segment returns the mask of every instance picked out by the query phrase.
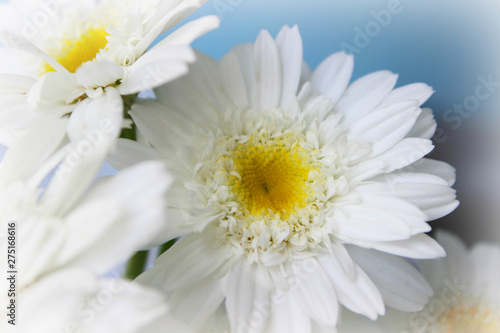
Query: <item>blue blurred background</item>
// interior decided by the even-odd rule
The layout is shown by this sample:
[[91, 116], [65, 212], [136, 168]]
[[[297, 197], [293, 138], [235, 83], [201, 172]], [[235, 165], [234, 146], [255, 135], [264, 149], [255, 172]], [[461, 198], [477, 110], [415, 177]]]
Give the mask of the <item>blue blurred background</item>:
[[[236, 44], [254, 41], [259, 31], [266, 28], [275, 36], [283, 25], [298, 25], [304, 41], [305, 59], [312, 68], [316, 67], [326, 56], [343, 49], [355, 54], [354, 79], [377, 70], [386, 69], [399, 74], [398, 86], [414, 82], [424, 82], [432, 86], [436, 92], [424, 106], [433, 108], [439, 127], [439, 135], [435, 138], [436, 148], [430, 157], [446, 161], [457, 168], [458, 178], [456, 187], [462, 205], [449, 216], [433, 223], [434, 227], [448, 228], [458, 233], [470, 243], [480, 240], [500, 241], [500, 153], [500, 135], [497, 128], [500, 123], [500, 88], [493, 83], [500, 81], [500, 2], [492, 0], [465, 1], [451, 0], [399, 0], [342, 1], [322, 0], [210, 0], [188, 20], [207, 15], [217, 15], [222, 19], [221, 27], [195, 42], [193, 46], [219, 59]], [[107, 166], [102, 174], [113, 172]], [[482, 100], [475, 96], [479, 88]]]

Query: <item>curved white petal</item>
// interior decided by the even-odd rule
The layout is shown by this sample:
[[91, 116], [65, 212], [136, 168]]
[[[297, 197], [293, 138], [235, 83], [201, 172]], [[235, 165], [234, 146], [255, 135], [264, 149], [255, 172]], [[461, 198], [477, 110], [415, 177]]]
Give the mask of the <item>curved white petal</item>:
[[267, 322], [269, 314], [270, 300], [270, 290], [264, 268], [262, 271], [257, 265], [242, 261], [233, 266], [227, 278], [226, 301], [226, 309], [230, 325], [232, 331], [237, 332], [244, 331], [259, 332], [263, 332]]
[[385, 309], [383, 299], [377, 287], [361, 269], [353, 262], [355, 269], [355, 275], [351, 278], [345, 274], [339, 261], [335, 256], [325, 256], [319, 257], [319, 262], [323, 269], [330, 279], [335, 289], [339, 302], [352, 311], [366, 316], [374, 320], [380, 315], [384, 315]]
[[130, 72], [125, 77], [122, 82], [117, 88], [121, 95], [129, 95], [138, 93], [143, 90], [152, 89], [180, 77], [188, 72], [188, 63], [195, 61], [195, 55], [189, 46], [183, 45], [167, 45], [161, 47], [149, 50], [137, 61], [130, 67]]
[[348, 251], [356, 262], [368, 275], [378, 287], [384, 299], [385, 304], [396, 309], [409, 312], [421, 310], [427, 303], [433, 293], [431, 288], [422, 276], [417, 269], [403, 259], [395, 256], [353, 246], [347, 246]]
[[204, 328], [208, 319], [213, 316], [225, 299], [221, 285], [223, 283], [221, 279], [217, 277], [216, 273], [211, 275], [188, 287], [176, 290], [169, 299], [169, 304], [172, 309], [172, 314], [184, 322], [197, 329]]
[[227, 258], [223, 250], [217, 248], [211, 243], [211, 238], [206, 235], [192, 234], [182, 238], [168, 251], [155, 260], [155, 267], [139, 276], [138, 281], [145, 284], [159, 287], [168, 291], [186, 287], [196, 283], [219, 268]]
[[125, 73], [123, 68], [114, 62], [108, 61], [104, 61], [94, 62], [90, 61], [83, 64], [76, 70], [75, 75], [76, 82], [80, 85], [87, 88], [101, 87], [105, 87], [111, 85], [116, 84], [116, 82], [124, 78]]
[[374, 192], [395, 196], [404, 199], [418, 207], [428, 216], [429, 220], [434, 220], [450, 213], [458, 206], [458, 202], [456, 198], [455, 190], [444, 185], [439, 185], [424, 183], [414, 183], [405, 179], [405, 177], [399, 177], [395, 176], [390, 183], [369, 183], [361, 185], [363, 191]]
[[437, 124], [431, 109], [424, 108], [415, 123], [413, 127], [407, 135], [407, 137], [411, 137], [428, 139], [430, 140], [433, 136], [437, 128]]
[[397, 80], [397, 75], [387, 71], [379, 71], [365, 76], [357, 80], [348, 87], [335, 108], [344, 115], [343, 123], [347, 125], [365, 116], [381, 103], [391, 91], [395, 85]]
[[373, 158], [376, 160], [382, 162], [387, 166], [384, 171], [388, 173], [407, 166], [415, 162], [419, 162], [422, 158], [431, 152], [434, 148], [432, 141], [426, 139], [416, 138], [405, 138], [383, 153]]
[[419, 234], [403, 241], [381, 242], [364, 242], [353, 239], [352, 243], [368, 249], [374, 249], [398, 256], [419, 259], [432, 259], [444, 257], [446, 253], [442, 247], [432, 238], [425, 234]]
[[420, 107], [424, 102], [428, 100], [430, 96], [434, 93], [433, 88], [424, 83], [414, 83], [401, 87], [397, 88], [391, 91], [379, 107], [384, 107], [394, 103], [403, 101], [408, 100], [417, 100]]
[[349, 133], [354, 136], [364, 138], [369, 140], [373, 143], [371, 156], [376, 156], [386, 151], [401, 141], [407, 134], [414, 125], [421, 111], [418, 107], [417, 102], [411, 100], [393, 104], [384, 108], [377, 109], [352, 123], [349, 129]]
[[307, 259], [310, 260], [315, 260], [314, 271], [311, 272], [307, 271], [300, 274], [295, 273], [295, 282], [297, 286], [293, 286], [298, 290], [294, 290], [294, 298], [298, 301], [301, 306], [303, 311], [313, 320], [322, 326], [336, 326], [340, 313], [340, 308], [334, 286], [330, 278], [315, 259]]
[[291, 28], [284, 26], [276, 38], [276, 43], [281, 57], [282, 71], [282, 76], [281, 99], [280, 106], [284, 108], [288, 107], [296, 95], [302, 71], [303, 55], [303, 46], [301, 37], [297, 25]]
[[241, 66], [238, 58], [235, 53], [231, 52], [222, 57], [220, 61], [219, 67], [224, 87], [228, 95], [232, 100], [236, 106], [242, 108], [249, 105], [249, 99], [247, 93], [247, 89], [245, 80]]
[[311, 319], [302, 310], [298, 301], [294, 298], [293, 293], [286, 293], [280, 298], [276, 298], [276, 302], [273, 302], [272, 313], [269, 320], [268, 328], [267, 332], [281, 332], [298, 333], [311, 332]]
[[324, 95], [329, 97], [334, 103], [337, 103], [343, 94], [347, 87], [352, 75], [354, 63], [354, 59], [352, 55], [348, 55], [343, 52], [338, 52], [325, 59], [315, 70], [312, 74], [310, 80], [313, 87], [318, 90]]
[[216, 16], [206, 16], [192, 21], [187, 23], [167, 36], [151, 49], [159, 48], [167, 44], [172, 45], [188, 45], [198, 38], [207, 33], [219, 27], [220, 19]]
[[280, 55], [276, 44], [268, 31], [261, 31], [256, 41], [254, 49], [255, 79], [254, 88], [252, 98], [252, 105], [257, 108], [266, 110], [270, 110], [278, 106], [281, 98], [282, 76], [282, 69]]
[[34, 123], [32, 128], [21, 138], [16, 141], [5, 154], [0, 167], [0, 187], [18, 180], [22, 180], [26, 181], [60, 146], [63, 142], [68, 121], [66, 118], [62, 118], [56, 114], [50, 114], [37, 119]]
[[422, 158], [414, 163], [400, 170], [402, 172], [421, 173], [433, 175], [437, 176], [445, 180], [450, 188], [455, 183], [456, 177], [456, 169], [447, 163], [439, 161], [426, 158]]
[[150, 146], [147, 146], [138, 142], [126, 139], [118, 139], [116, 147], [107, 158], [107, 162], [114, 168], [118, 170], [121, 170], [125, 168], [130, 167], [141, 162], [152, 160], [160, 160], [161, 157], [157, 150], [156, 150]]

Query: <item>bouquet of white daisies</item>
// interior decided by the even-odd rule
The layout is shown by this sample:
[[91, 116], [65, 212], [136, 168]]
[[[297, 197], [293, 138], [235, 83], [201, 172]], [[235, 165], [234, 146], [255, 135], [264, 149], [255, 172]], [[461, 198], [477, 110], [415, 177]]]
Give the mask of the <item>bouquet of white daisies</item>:
[[[171, 30], [205, 2], [201, 0], [61, 0], [49, 2], [14, 0], [0, 6], [1, 54], [4, 67], [0, 76], [0, 143], [9, 147], [0, 164], [0, 220], [2, 332], [50, 333], [215, 332], [247, 333], [254, 332], [500, 332], [500, 247], [481, 243], [469, 251], [454, 235], [442, 232], [432, 239], [428, 222], [447, 215], [458, 206], [454, 189], [455, 171], [449, 164], [424, 157], [432, 151], [436, 124], [431, 109], [421, 107], [434, 91], [422, 82], [395, 88], [397, 75], [387, 71], [372, 73], [350, 82], [355, 59], [342, 51], [331, 55], [312, 71], [303, 60], [303, 43], [298, 27], [284, 26], [276, 37], [263, 30], [253, 43], [237, 46], [219, 60], [191, 49], [191, 42], [220, 25], [218, 17], [206, 16]], [[108, 177], [96, 177], [105, 161], [119, 171]], [[153, 267], [146, 269], [154, 256]]]

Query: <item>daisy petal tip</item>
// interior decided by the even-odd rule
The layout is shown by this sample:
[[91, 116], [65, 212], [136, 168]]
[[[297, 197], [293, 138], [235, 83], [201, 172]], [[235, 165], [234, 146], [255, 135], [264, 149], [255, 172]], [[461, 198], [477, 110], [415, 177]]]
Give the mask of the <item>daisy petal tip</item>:
[[200, 19], [206, 26], [209, 31], [214, 30], [220, 27], [221, 19], [216, 15], [209, 15]]

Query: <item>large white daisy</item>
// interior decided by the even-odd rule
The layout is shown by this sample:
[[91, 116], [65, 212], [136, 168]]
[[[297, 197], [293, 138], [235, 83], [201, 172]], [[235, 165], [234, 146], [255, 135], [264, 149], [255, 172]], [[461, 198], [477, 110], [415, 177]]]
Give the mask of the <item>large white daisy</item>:
[[[41, 1], [12, 0], [9, 4], [0, 5], [0, 28], [4, 43], [8, 48], [2, 51], [2, 62], [13, 63], [12, 57], [16, 58], [22, 70], [8, 70], [8, 74], [0, 73], [0, 143], [10, 147], [20, 159], [11, 163], [19, 165], [26, 164], [26, 156], [31, 155], [46, 158], [63, 144], [67, 147], [66, 154], [59, 154], [59, 161], [69, 168], [76, 167], [75, 159], [93, 160], [94, 164], [85, 166], [86, 174], [78, 177], [93, 176], [124, 127], [128, 128], [131, 124], [124, 113], [140, 91], [159, 86], [188, 72], [188, 63], [195, 61], [195, 56], [189, 45], [194, 39], [219, 25], [216, 17], [205, 17], [189, 23], [173, 32], [152, 48], [147, 50], [156, 38], [201, 6], [204, 0], [145, 0], [141, 1], [125, 0], [82, 1], [78, 0], [45, 2]], [[60, 127], [56, 124], [59, 118], [66, 119], [68, 124]], [[48, 131], [52, 141], [45, 140]], [[46, 142], [48, 146], [42, 146], [39, 142]]]
[[439, 231], [435, 238], [442, 245], [448, 254], [446, 258], [435, 260], [418, 261], [418, 265], [434, 290], [434, 296], [422, 311], [410, 314], [396, 311], [392, 311], [376, 322], [370, 322], [362, 318], [350, 317], [345, 323], [340, 326], [339, 333], [355, 333], [360, 332], [375, 333], [500, 333], [500, 246], [494, 244], [480, 243], [470, 249], [457, 237], [449, 232]]
[[275, 40], [264, 30], [255, 43], [236, 47], [218, 62], [200, 53], [188, 76], [156, 90], [158, 101], [142, 101], [134, 106], [131, 115], [150, 147], [126, 140], [120, 141], [121, 153], [114, 161], [116, 166], [130, 164], [134, 155], [138, 160], [161, 156], [176, 176], [168, 196], [170, 222], [177, 221], [177, 235], [188, 234], [156, 261], [156, 266], [139, 278], [145, 283], [162, 287], [171, 294], [171, 300], [178, 316], [200, 328], [220, 307], [226, 311], [232, 333], [266, 330], [274, 332], [309, 332], [314, 327], [333, 328], [338, 322], [339, 304], [373, 319], [384, 312], [384, 304], [406, 311], [421, 310], [433, 292], [415, 268], [399, 257], [432, 258], [444, 256], [444, 250], [425, 233], [431, 229], [426, 222], [447, 214], [457, 206], [453, 189], [454, 169], [447, 164], [422, 158], [432, 150], [431, 138], [436, 127], [431, 111], [419, 107], [433, 92], [426, 84], [414, 84], [393, 90], [397, 76], [387, 71], [373, 73], [349, 84], [354, 58], [341, 52], [330, 56], [311, 74], [303, 66], [301, 38], [297, 28], [284, 27]]
[[[15, 260], [8, 263], [15, 266], [8, 268], [7, 255], [1, 257], [0, 266], [3, 272], [15, 270], [15, 295], [1, 292], [0, 303], [5, 310], [14, 298], [17, 308], [17, 327], [21, 328], [20, 332], [65, 332], [69, 330], [81, 332], [143, 332], [157, 321], [178, 325], [175, 320], [167, 315], [168, 309], [163, 296], [156, 291], [134, 285], [122, 279], [97, 279], [125, 261], [136, 251], [150, 245], [158, 231], [162, 229], [164, 206], [163, 198], [170, 181], [162, 164], [158, 162], [147, 162], [124, 171], [93, 186], [83, 195], [77, 189], [77, 204], [73, 198], [56, 195], [52, 182], [46, 191], [37, 189], [39, 176], [34, 176], [29, 182], [14, 182], [0, 189], [0, 245], [4, 250], [14, 240]], [[2, 292], [12, 289], [5, 276], [0, 284]], [[2, 320], [2, 325], [8, 327], [7, 320]]]

